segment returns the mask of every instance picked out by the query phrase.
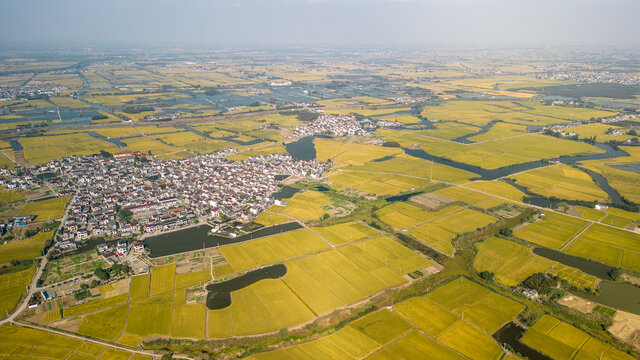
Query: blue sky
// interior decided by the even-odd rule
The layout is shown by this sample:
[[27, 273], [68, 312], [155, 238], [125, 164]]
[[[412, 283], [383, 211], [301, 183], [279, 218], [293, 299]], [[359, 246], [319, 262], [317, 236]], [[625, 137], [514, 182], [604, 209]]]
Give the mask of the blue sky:
[[0, 44], [13, 44], [62, 46], [81, 45], [175, 46], [195, 47], [210, 46], [325, 46], [386, 47], [427, 46], [476, 47], [495, 46], [512, 47], [584, 45], [621, 45], [640, 46], [640, 26], [635, 18], [640, 12], [640, 0], [352, 0], [54, 0], [0, 0]]

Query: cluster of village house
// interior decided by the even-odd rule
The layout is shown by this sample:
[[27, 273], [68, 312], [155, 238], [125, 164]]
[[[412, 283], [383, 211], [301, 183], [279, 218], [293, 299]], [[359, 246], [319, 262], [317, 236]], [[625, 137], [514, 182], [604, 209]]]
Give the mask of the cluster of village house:
[[365, 130], [362, 123], [352, 116], [342, 115], [329, 115], [325, 114], [320, 116], [315, 120], [306, 125], [296, 126], [293, 138], [323, 134], [325, 135], [344, 136], [370, 136], [369, 132]]
[[68, 244], [95, 236], [111, 236], [149, 233], [177, 228], [196, 222], [200, 219], [249, 221], [271, 205], [274, 201], [272, 194], [278, 190], [278, 181], [287, 176], [318, 178], [329, 169], [330, 164], [311, 160], [293, 161], [289, 154], [274, 154], [251, 157], [243, 161], [229, 161], [224, 158], [236, 150], [227, 150], [212, 154], [199, 155], [183, 159], [159, 160], [142, 153], [119, 153], [110, 158], [100, 155], [74, 156], [52, 161], [31, 170], [23, 169], [20, 177], [17, 172], [2, 182], [23, 187], [42, 185], [45, 180], [39, 180], [38, 174], [59, 174], [45, 182], [61, 196], [72, 196], [63, 223], [62, 237]]

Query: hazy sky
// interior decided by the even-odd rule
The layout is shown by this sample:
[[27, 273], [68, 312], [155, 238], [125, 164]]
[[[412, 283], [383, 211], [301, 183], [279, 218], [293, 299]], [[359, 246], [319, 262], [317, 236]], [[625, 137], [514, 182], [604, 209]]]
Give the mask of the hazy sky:
[[77, 45], [188, 46], [229, 45], [364, 46], [510, 46], [619, 45], [640, 46], [640, 0], [172, 0], [0, 0], [0, 45]]

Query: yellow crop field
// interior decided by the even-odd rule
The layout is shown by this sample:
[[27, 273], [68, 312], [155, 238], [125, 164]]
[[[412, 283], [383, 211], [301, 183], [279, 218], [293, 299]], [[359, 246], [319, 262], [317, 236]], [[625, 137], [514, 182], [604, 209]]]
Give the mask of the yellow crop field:
[[476, 181], [464, 185], [467, 187], [504, 198], [512, 200], [521, 201], [525, 197], [524, 193], [513, 186], [501, 181]]
[[151, 268], [150, 295], [154, 295], [168, 291], [172, 291], [174, 287], [175, 271], [176, 266], [175, 263], [156, 267]]
[[214, 266], [214, 275], [217, 278], [228, 274], [223, 270], [234, 272], [238, 272], [288, 259], [330, 248], [328, 244], [324, 241], [307, 229], [301, 229], [281, 234], [275, 235], [254, 240], [220, 247], [220, 251], [229, 264], [231, 268]]
[[459, 234], [471, 232], [497, 221], [498, 219], [472, 209], [465, 209], [461, 211], [426, 223], [409, 230], [409, 233], [420, 241], [441, 252], [450, 256], [454, 254], [455, 250], [451, 241]]
[[131, 127], [115, 127], [111, 128], [101, 128], [95, 129], [95, 132], [99, 134], [108, 138], [118, 138], [125, 137], [138, 136], [141, 134], [135, 128]]
[[201, 339], [205, 337], [205, 324], [206, 320], [205, 316], [206, 314], [204, 305], [200, 304], [194, 304], [192, 305], [184, 305], [174, 306], [173, 310], [171, 336], [173, 337], [184, 338]]
[[438, 341], [447, 346], [454, 349], [463, 354], [471, 358], [478, 359], [499, 359], [502, 355], [502, 349], [494, 340], [481, 331], [466, 322], [460, 321], [456, 323], [444, 333], [438, 337]]
[[27, 203], [20, 213], [22, 215], [37, 215], [35, 222], [41, 222], [48, 221], [60, 218], [63, 216], [65, 208], [71, 197], [69, 196], [55, 198]]
[[593, 276], [578, 270], [555, 262], [534, 254], [530, 248], [501, 238], [492, 237], [476, 244], [478, 252], [474, 261], [474, 266], [477, 271], [489, 271], [494, 273], [497, 280], [508, 286], [514, 286], [519, 284], [530, 275], [540, 272], [548, 272], [558, 276], [562, 279], [566, 280], [575, 287], [582, 289], [595, 289], [597, 279]]
[[186, 273], [178, 274], [175, 277], [175, 288], [179, 289], [196, 285], [201, 284], [208, 282], [211, 278], [211, 273], [209, 269], [204, 269], [204, 270]]
[[23, 195], [22, 194], [18, 192], [6, 191], [0, 191], [0, 204], [10, 203], [12, 202], [21, 201], [25, 199]]
[[606, 177], [608, 182], [620, 195], [633, 202], [640, 202], [640, 192], [638, 191], [637, 184], [640, 183], [640, 174], [631, 171], [627, 171], [603, 164], [601, 161], [589, 161], [590, 166], [585, 166], [587, 169], [595, 171]]
[[[44, 330], [27, 328], [14, 325], [3, 325], [0, 329], [0, 353], [7, 358], [31, 358], [36, 354], [46, 354], [47, 358], [58, 359], [95, 359], [102, 354], [106, 347], [95, 343], [87, 342], [64, 336], [55, 334], [50, 334]], [[126, 354], [125, 360], [130, 357], [130, 352], [118, 350]], [[105, 353], [101, 359], [107, 354]]]
[[531, 274], [541, 272], [545, 272], [551, 268], [553, 262], [532, 253], [531, 249], [513, 242], [499, 238], [492, 237], [476, 244], [478, 252], [474, 261], [474, 266], [477, 271], [489, 271], [494, 273], [497, 280], [508, 286], [514, 286], [519, 284]]
[[150, 274], [143, 274], [145, 275], [134, 276], [131, 281], [130, 296], [131, 300], [136, 300], [148, 297], [150, 289]]
[[4, 312], [6, 314], [7, 311], [11, 312], [17, 304], [25, 290], [25, 285], [30, 283], [35, 272], [35, 268], [31, 268], [14, 273], [0, 275], [0, 312]]
[[43, 250], [45, 241], [50, 240], [53, 232], [40, 232], [34, 236], [25, 240], [15, 241], [0, 245], [0, 264], [8, 263], [14, 260], [20, 260], [36, 258], [41, 255]]
[[[492, 199], [492, 196], [488, 195], [459, 186], [453, 186], [440, 189], [433, 192], [433, 193], [444, 197], [449, 199], [453, 201], [459, 201], [464, 202], [471, 205], [475, 205]], [[495, 189], [499, 188], [503, 191], [507, 191], [500, 185], [488, 185], [484, 184], [478, 186], [481, 190], [483, 186], [491, 189]], [[513, 196], [513, 192], [509, 191]], [[474, 187], [473, 185], [468, 187]]]
[[340, 98], [324, 100], [317, 101], [316, 103], [321, 106], [328, 107], [352, 107], [356, 106], [379, 105], [392, 105], [396, 103], [389, 100], [371, 97], [365, 96], [359, 96], [361, 97], [344, 98]]
[[281, 206], [273, 206], [268, 210], [278, 213], [289, 216], [302, 221], [310, 220], [319, 218], [328, 213], [322, 208], [333, 203], [328, 196], [321, 192], [316, 191], [306, 190], [306, 191], [297, 193], [291, 198], [287, 199], [287, 205], [283, 207]]
[[366, 172], [356, 172], [343, 170], [345, 171], [337, 171], [327, 177], [331, 182], [331, 186], [335, 189], [340, 191], [349, 188], [357, 190], [364, 193], [369, 193], [380, 196], [400, 193], [401, 192], [413, 190], [427, 186], [431, 184], [430, 180], [400, 175], [390, 175]]
[[558, 106], [547, 106], [537, 102], [522, 102], [523, 105], [533, 108], [532, 110], [528, 110], [527, 112], [537, 115], [541, 115], [561, 119], [577, 121], [586, 121], [592, 118], [601, 118], [615, 115], [615, 112], [602, 110], [582, 108]]
[[94, 313], [89, 314], [84, 316], [78, 329], [78, 333], [89, 336], [109, 341], [113, 340], [120, 335], [124, 327], [128, 309], [126, 305], [121, 305], [109, 309]]
[[580, 206], [576, 206], [574, 209], [575, 213], [576, 213], [582, 218], [588, 219], [589, 220], [598, 221], [608, 215], [605, 212], [591, 208], [588, 208]]
[[193, 155], [194, 154], [188, 152], [186, 153], [180, 149], [146, 137], [135, 138], [127, 139], [123, 141], [127, 146], [127, 151], [139, 151], [145, 153], [149, 153], [162, 159], [180, 158]]
[[134, 335], [124, 334], [118, 338], [116, 342], [120, 344], [134, 348], [138, 347], [138, 345], [142, 342], [143, 338]]
[[331, 160], [334, 168], [344, 167], [349, 165], [358, 166], [362, 166], [366, 163], [373, 160], [395, 155], [402, 152], [400, 148], [386, 147], [350, 142], [344, 142], [326, 139], [315, 138], [314, 142], [316, 149], [316, 158], [320, 161], [327, 161]]
[[516, 124], [512, 124], [503, 122], [497, 122], [486, 132], [482, 134], [475, 135], [467, 138], [467, 140], [477, 143], [480, 142], [489, 141], [506, 138], [518, 136], [522, 135], [527, 133], [526, 126]]
[[198, 153], [208, 153], [224, 149], [226, 148], [237, 147], [237, 144], [231, 142], [220, 140], [211, 140], [189, 131], [182, 132], [166, 134], [154, 135], [152, 137], [165, 143], [192, 151]]
[[51, 97], [50, 96], [49, 101], [53, 102], [56, 106], [63, 107], [69, 107], [73, 109], [84, 108], [88, 108], [91, 106], [86, 104], [79, 100], [69, 97]]
[[350, 222], [324, 227], [315, 227], [311, 229], [321, 237], [334, 245], [340, 245], [355, 241], [373, 237], [380, 235], [378, 231], [362, 223]]
[[396, 202], [374, 212], [379, 219], [397, 229], [401, 229], [413, 227], [419, 224], [441, 217], [461, 211], [463, 208], [459, 206], [450, 206], [438, 211], [426, 211], [417, 206], [401, 202]]
[[[549, 315], [545, 315], [528, 329], [522, 338], [522, 342], [543, 353], [555, 359], [569, 359], [573, 358], [580, 359], [595, 355], [595, 358], [610, 359], [633, 359], [633, 357], [618, 350], [608, 345], [580, 330]], [[590, 352], [597, 349], [602, 351], [599, 354]]]
[[435, 359], [450, 360], [467, 359], [464, 356], [444, 346], [424, 335], [416, 331], [410, 333], [384, 348], [379, 352], [370, 357], [371, 360], [386, 360], [415, 359], [420, 358], [427, 354]]
[[263, 211], [255, 220], [254, 218], [254, 222], [258, 223], [265, 226], [269, 226], [274, 225], [290, 222], [292, 220], [291, 219], [281, 215], [272, 213], [264, 212]]
[[640, 234], [611, 227], [598, 224], [594, 224], [585, 231], [568, 245], [563, 251], [569, 254], [596, 260], [609, 265], [622, 267], [637, 271], [640, 270], [640, 242]]
[[436, 129], [420, 130], [415, 130], [410, 132], [416, 134], [423, 136], [427, 136], [436, 138], [440, 139], [451, 140], [456, 139], [460, 137], [478, 132], [481, 128], [476, 126], [468, 125], [456, 122], [451, 122], [446, 121], [442, 122], [437, 122], [433, 124]]
[[381, 172], [401, 174], [446, 181], [457, 182], [462, 180], [466, 180], [476, 175], [475, 174], [444, 165], [435, 163], [402, 153], [394, 156], [390, 159], [382, 161], [370, 161], [362, 166], [350, 166], [343, 169], [348, 170], [359, 170], [375, 172]]
[[128, 298], [128, 294], [123, 294], [115, 296], [108, 298], [104, 298], [88, 302], [82, 304], [69, 307], [64, 309], [63, 314], [65, 318], [74, 316], [85, 313], [90, 312], [109, 307], [127, 302]]
[[[570, 127], [563, 130], [567, 133], [575, 132], [580, 138], [587, 138], [596, 137], [597, 142], [607, 142], [612, 140], [617, 141], [623, 141], [633, 137], [625, 134], [628, 130], [622, 127], [611, 124], [596, 123], [588, 124]], [[611, 130], [617, 130], [623, 135], [613, 135], [606, 133]]]
[[171, 329], [172, 317], [172, 308], [173, 294], [164, 294], [139, 301], [131, 303], [129, 313], [127, 320], [127, 325], [125, 329], [126, 333], [139, 336], [144, 337], [154, 334], [163, 335], [169, 335]]
[[531, 192], [547, 197], [555, 197], [561, 199], [591, 201], [606, 201], [607, 195], [591, 178], [588, 174], [580, 170], [567, 165], [561, 164], [562, 165], [549, 166], [532, 170], [527, 172], [518, 174], [512, 177], [520, 185], [525, 187]]
[[518, 230], [514, 234], [514, 236], [539, 245], [555, 249], [559, 249], [566, 243], [582, 231], [589, 223], [586, 221], [555, 213], [547, 212], [541, 219]]
[[65, 156], [98, 154], [101, 149], [112, 153], [120, 151], [116, 146], [106, 141], [97, 139], [85, 132], [75, 132], [77, 133], [54, 135], [50, 135], [39, 137], [35, 137], [21, 138], [19, 141], [24, 148], [24, 155], [26, 160], [36, 165], [42, 164], [52, 159], [58, 159]]

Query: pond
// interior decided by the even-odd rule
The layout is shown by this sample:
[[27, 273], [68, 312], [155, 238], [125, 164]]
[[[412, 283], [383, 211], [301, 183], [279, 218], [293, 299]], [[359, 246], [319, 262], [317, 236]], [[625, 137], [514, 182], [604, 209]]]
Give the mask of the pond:
[[315, 145], [313, 141], [315, 137], [313, 136], [304, 137], [297, 141], [289, 143], [285, 145], [287, 151], [292, 157], [294, 161], [303, 160], [314, 160], [316, 157], [316, 152]]
[[566, 254], [559, 251], [546, 248], [539, 247], [534, 249], [535, 254], [577, 269], [601, 279], [609, 279], [608, 272], [614, 268], [610, 266], [592, 261], [582, 258]]
[[206, 302], [207, 308], [211, 310], [226, 308], [231, 305], [231, 292], [236, 291], [251, 285], [261, 280], [268, 279], [277, 279], [283, 277], [287, 272], [287, 268], [283, 263], [252, 271], [230, 280], [211, 284], [206, 287], [208, 292]]
[[263, 228], [256, 231], [234, 238], [230, 238], [208, 234], [212, 227], [205, 225], [183, 229], [150, 237], [145, 240], [150, 252], [150, 257], [154, 258], [160, 257], [207, 248], [237, 243], [258, 238], [296, 230], [303, 227], [297, 222], [291, 222]]
[[520, 341], [521, 338], [525, 332], [525, 329], [512, 322], [510, 322], [492, 335], [500, 344], [509, 344], [513, 350], [526, 358], [533, 360], [551, 360], [553, 359], [528, 346]]
[[300, 189], [286, 185], [285, 185], [277, 192], [271, 196], [275, 199], [283, 199], [290, 198], [300, 191]]

